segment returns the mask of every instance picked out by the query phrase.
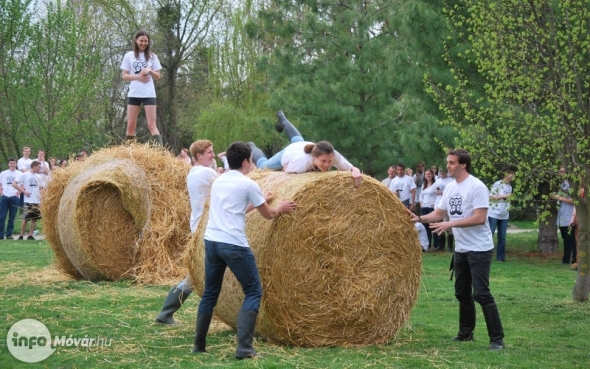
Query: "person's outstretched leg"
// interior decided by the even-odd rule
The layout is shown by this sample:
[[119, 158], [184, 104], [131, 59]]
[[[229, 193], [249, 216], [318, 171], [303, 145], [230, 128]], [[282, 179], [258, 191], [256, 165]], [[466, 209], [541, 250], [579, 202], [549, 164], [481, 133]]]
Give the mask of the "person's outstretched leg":
[[275, 126], [276, 130], [280, 133], [284, 131], [291, 143], [300, 142], [304, 140], [302, 135], [297, 129], [285, 116], [282, 110], [277, 111], [277, 118], [278, 118], [277, 122]]

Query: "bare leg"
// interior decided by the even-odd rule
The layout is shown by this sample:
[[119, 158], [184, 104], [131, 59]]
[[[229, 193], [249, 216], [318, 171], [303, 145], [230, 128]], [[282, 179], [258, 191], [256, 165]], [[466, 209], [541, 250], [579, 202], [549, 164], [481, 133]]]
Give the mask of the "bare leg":
[[33, 236], [34, 231], [36, 227], [36, 224], [37, 220], [33, 219], [32, 218], [31, 223], [29, 230], [29, 236]]
[[24, 236], [26, 228], [26, 227], [28, 220], [23, 219], [23, 221], [21, 223], [20, 236]]
[[126, 135], [129, 136], [135, 136], [137, 120], [137, 117], [140, 111], [140, 106], [132, 105], [128, 105], [127, 108], [127, 128]]
[[159, 135], [159, 131], [157, 127], [156, 120], [157, 106], [155, 105], [148, 105], [144, 106], [148, 128], [152, 136]]

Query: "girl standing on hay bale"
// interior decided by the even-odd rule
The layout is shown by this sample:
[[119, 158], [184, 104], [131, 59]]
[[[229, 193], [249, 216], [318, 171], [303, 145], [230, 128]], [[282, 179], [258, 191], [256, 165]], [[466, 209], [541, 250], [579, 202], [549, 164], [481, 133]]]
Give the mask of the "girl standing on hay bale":
[[277, 113], [278, 120], [275, 127], [278, 132], [285, 132], [291, 143], [285, 148], [269, 159], [267, 159], [263, 152], [251, 142], [248, 144], [252, 147], [253, 160], [257, 167], [261, 169], [281, 170], [291, 173], [302, 173], [314, 171], [327, 171], [333, 166], [342, 171], [350, 171], [354, 180], [355, 188], [360, 185], [362, 178], [360, 170], [347, 161], [340, 153], [338, 153], [330, 143], [326, 141], [322, 141], [315, 143], [309, 142], [305, 142], [301, 134], [297, 129], [285, 116], [283, 112], [279, 110]]
[[295, 202], [288, 200], [281, 200], [276, 207], [270, 207], [258, 184], [246, 176], [252, 169], [252, 152], [250, 147], [242, 142], [234, 142], [227, 148], [226, 155], [230, 170], [215, 181], [211, 188], [209, 218], [204, 236], [205, 250], [205, 286], [198, 309], [196, 324], [196, 333], [193, 353], [206, 351], [206, 338], [214, 309], [221, 291], [225, 270], [229, 267], [241, 285], [245, 296], [237, 321], [237, 346], [235, 357], [240, 359], [256, 357], [258, 353], [252, 348], [253, 336], [262, 295], [262, 287], [254, 255], [251, 251], [245, 231], [246, 212], [254, 206], [264, 218], [270, 220], [282, 213], [289, 213], [296, 208]]
[[[208, 140], [196, 140], [190, 147], [190, 153], [197, 163], [191, 169], [187, 177], [187, 186], [189, 194], [191, 208], [190, 223], [191, 232], [195, 233], [199, 221], [203, 213], [205, 205], [209, 198], [212, 184], [217, 177], [218, 173], [211, 167], [214, 161], [215, 156], [212, 142]], [[165, 300], [161, 311], [155, 319], [156, 323], [176, 325], [173, 315], [182, 305], [193, 291], [193, 287], [189, 275], [170, 290]]]
[[128, 95], [126, 140], [135, 140], [137, 117], [140, 111], [141, 105], [143, 102], [148, 128], [154, 141], [162, 146], [162, 138], [156, 124], [156, 94], [153, 80], [160, 80], [160, 75], [161, 65], [157, 56], [150, 51], [150, 39], [148, 33], [143, 30], [139, 30], [134, 37], [133, 46], [133, 51], [126, 53], [121, 64], [122, 74], [123, 80], [130, 82]]

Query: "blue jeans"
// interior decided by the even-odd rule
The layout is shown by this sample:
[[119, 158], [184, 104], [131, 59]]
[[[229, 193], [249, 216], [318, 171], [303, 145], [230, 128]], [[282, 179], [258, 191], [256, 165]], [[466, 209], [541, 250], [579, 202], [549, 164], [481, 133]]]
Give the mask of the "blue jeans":
[[221, 242], [205, 240], [205, 288], [198, 307], [198, 312], [202, 314], [212, 314], [221, 290], [226, 267], [229, 267], [232, 272], [240, 283], [245, 296], [241, 310], [246, 310], [258, 312], [262, 295], [262, 289], [260, 279], [253, 252], [249, 247], [242, 247]]
[[[16, 215], [19, 205], [20, 201], [20, 197], [14, 196], [9, 197], [5, 196], [2, 196], [0, 202], [0, 238], [3, 238], [5, 236], [12, 235], [14, 228], [14, 223]], [[7, 214], [8, 216], [8, 223], [5, 225]]]
[[491, 303], [496, 303], [489, 289], [489, 277], [493, 250], [488, 251], [460, 253], [454, 252], [455, 290], [455, 296], [460, 303], [469, 304], [475, 301], [482, 305], [487, 305]]
[[[279, 171], [282, 170], [282, 166], [281, 162], [284, 150], [284, 149], [273, 155], [269, 160], [265, 157], [259, 159], [256, 163], [257, 168], [262, 169], [266, 169], [275, 170]], [[291, 143], [301, 142], [304, 141], [303, 136], [293, 136], [291, 139]]]
[[505, 254], [506, 236], [508, 224], [508, 219], [499, 219], [488, 217], [489, 224], [492, 235], [493, 236], [497, 227], [498, 231], [497, 240], [497, 245], [496, 260], [501, 261], [505, 261]]

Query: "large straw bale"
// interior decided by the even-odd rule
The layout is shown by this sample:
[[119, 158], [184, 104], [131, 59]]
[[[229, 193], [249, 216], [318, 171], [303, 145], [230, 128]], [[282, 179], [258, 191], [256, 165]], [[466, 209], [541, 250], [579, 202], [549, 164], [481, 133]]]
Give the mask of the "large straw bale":
[[[391, 339], [408, 319], [418, 294], [421, 265], [421, 250], [416, 231], [400, 201], [380, 182], [365, 175], [359, 189], [354, 189], [349, 173], [335, 171], [321, 173], [289, 174], [283, 172], [257, 171], [249, 174], [265, 192], [272, 192], [276, 199], [293, 199], [299, 206], [294, 213], [281, 215], [272, 221], [265, 220], [256, 210], [247, 215], [246, 231], [257, 262], [264, 291], [256, 332], [266, 338], [278, 343], [300, 346], [347, 346], [385, 343]], [[221, 295], [215, 310], [216, 316], [234, 328], [243, 299], [241, 287], [231, 272], [226, 272]], [[209, 214], [204, 214], [187, 253], [187, 262], [197, 293], [202, 294], [204, 286], [204, 249], [203, 236]]]
[[[186, 184], [186, 176], [190, 168], [178, 160], [168, 151], [160, 147], [134, 143], [102, 149], [96, 152], [83, 162], [59, 169], [53, 174], [43, 199], [42, 212], [47, 228], [47, 238], [56, 255], [57, 268], [75, 278], [80, 277], [93, 280], [108, 279], [133, 278], [140, 282], [157, 283], [183, 277], [187, 273], [182, 257], [190, 232], [189, 224], [190, 206]], [[77, 193], [78, 200], [67, 199]], [[73, 211], [62, 210], [62, 205]], [[113, 167], [108, 167], [114, 162], [119, 163]], [[127, 161], [126, 167], [121, 161]]]
[[[130, 160], [115, 160], [91, 167], [71, 180], [64, 192], [59, 206], [58, 223], [61, 245], [72, 263], [85, 278], [91, 280], [113, 280], [130, 276], [134, 263], [134, 246], [140, 240], [150, 214], [149, 189], [145, 173]], [[113, 248], [113, 235], [117, 235], [117, 247]]]

